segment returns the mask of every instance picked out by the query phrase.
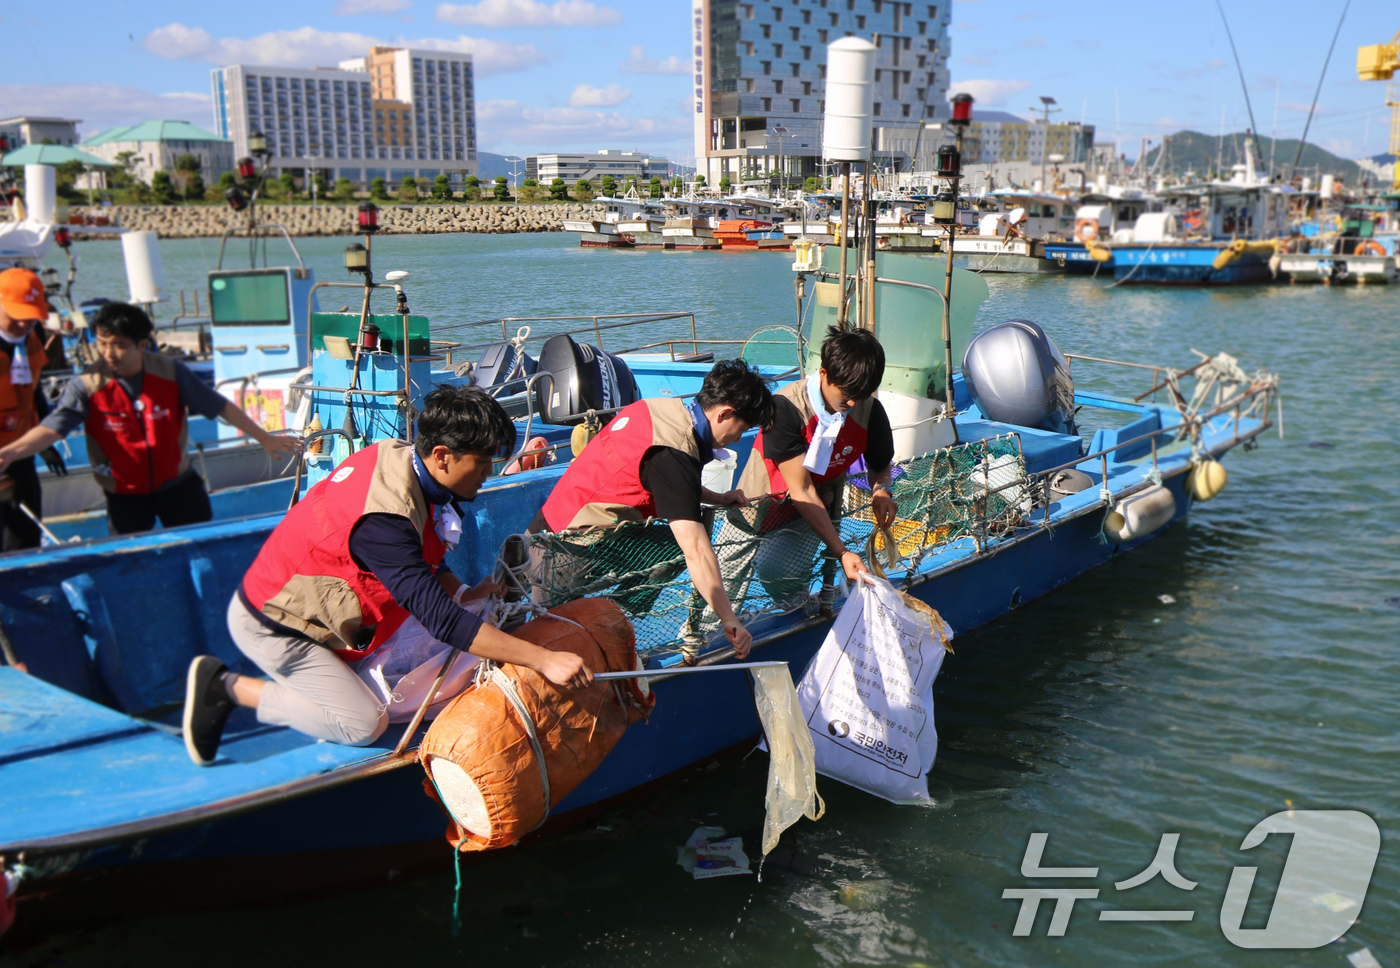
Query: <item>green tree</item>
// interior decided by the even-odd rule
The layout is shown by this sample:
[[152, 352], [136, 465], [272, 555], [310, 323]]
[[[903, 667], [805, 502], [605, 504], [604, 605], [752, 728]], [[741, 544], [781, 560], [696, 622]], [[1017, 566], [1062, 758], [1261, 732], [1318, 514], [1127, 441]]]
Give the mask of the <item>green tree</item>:
[[638, 187], [638, 179], [635, 177], [629, 177], [627, 180], [623, 189], [623, 194], [625, 195]]
[[439, 174], [433, 179], [432, 194], [433, 197], [439, 199], [452, 199], [453, 193], [449, 181], [448, 176], [444, 174]]
[[482, 190], [479, 183], [465, 185], [462, 194], [463, 200], [469, 202], [476, 202], [481, 200], [482, 196]]
[[376, 177], [371, 180], [370, 187], [371, 196], [376, 199], [383, 200], [387, 200], [389, 197], [387, 190], [386, 180], [382, 177]]
[[551, 199], [559, 201], [567, 201], [569, 198], [566, 182], [561, 178], [556, 177], [551, 182], [549, 190]]
[[405, 176], [402, 181], [399, 188], [399, 197], [402, 202], [413, 202], [417, 201], [419, 188], [416, 179], [411, 176]]
[[202, 200], [206, 194], [206, 188], [201, 174], [197, 171], [188, 173], [184, 183], [183, 193], [186, 200]]
[[317, 171], [313, 176], [312, 181], [317, 199], [325, 200], [328, 196], [327, 185], [324, 173]]
[[517, 197], [520, 202], [531, 204], [541, 201], [546, 195], [546, 190], [540, 187], [537, 180], [532, 178], [524, 178], [517, 193]]
[[464, 187], [469, 188], [480, 188], [480, 179], [475, 175], [467, 175], [464, 181]]
[[609, 197], [615, 197], [617, 191], [616, 180], [610, 175], [602, 175], [601, 182], [600, 181], [602, 195]]
[[821, 182], [819, 178], [814, 176], [806, 178], [803, 191], [808, 194], [812, 194], [821, 191]]
[[130, 189], [135, 179], [132, 173], [133, 159], [135, 152], [129, 151], [118, 152], [113, 161], [117, 167], [108, 174], [108, 184], [115, 189]]
[[685, 190], [683, 181], [680, 176], [674, 176], [671, 183], [671, 193], [673, 197], [679, 197], [683, 195]]
[[494, 179], [493, 188], [493, 196], [496, 201], [500, 202], [509, 201], [511, 197], [508, 180], [505, 176], [498, 176]]
[[721, 177], [719, 184], [720, 191], [724, 193], [729, 193], [731, 189], [731, 182], [728, 176], [726, 175]]
[[221, 174], [218, 179], [216, 187], [221, 197], [226, 190], [233, 187], [237, 184], [237, 177], [234, 172], [229, 171]]
[[354, 186], [350, 179], [345, 177], [341, 177], [336, 180], [334, 191], [335, 197], [346, 202], [353, 200], [354, 194]]
[[191, 153], [182, 153], [176, 159], [174, 166], [175, 171], [197, 173], [202, 170], [202, 165], [199, 158], [195, 155]]
[[155, 171], [152, 177], [151, 190], [157, 204], [165, 205], [173, 203], [177, 196], [176, 190], [170, 174], [164, 171]]
[[575, 183], [573, 191], [574, 198], [580, 202], [585, 203], [590, 202], [595, 196], [595, 191], [590, 181], [586, 179], [580, 179]]
[[663, 185], [661, 177], [653, 176], [649, 182], [649, 197], [653, 199], [659, 199], [663, 197]]
[[295, 198], [297, 188], [295, 178], [291, 172], [285, 171], [279, 177], [278, 182], [285, 198], [290, 201]]
[[694, 184], [697, 189], [702, 188], [706, 186], [706, 180], [705, 175], [697, 174], [694, 180]]

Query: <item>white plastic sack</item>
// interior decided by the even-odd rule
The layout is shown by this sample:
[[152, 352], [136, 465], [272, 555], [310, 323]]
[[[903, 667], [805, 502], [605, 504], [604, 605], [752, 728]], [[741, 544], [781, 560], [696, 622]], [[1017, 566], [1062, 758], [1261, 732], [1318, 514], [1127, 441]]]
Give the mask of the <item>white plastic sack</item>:
[[[355, 671], [388, 711], [390, 723], [410, 722], [424, 700], [441, 670], [451, 647], [438, 640], [414, 617], [409, 616], [389, 640], [371, 655], [355, 664]], [[478, 660], [476, 656], [463, 652], [454, 661], [424, 719], [431, 719], [468, 686]], [[470, 602], [463, 606], [480, 614], [484, 602]]]
[[915, 611], [904, 604], [900, 594], [885, 580], [873, 578], [853, 591], [796, 689], [815, 749], [817, 772], [896, 803], [929, 803], [926, 776], [934, 761], [937, 747], [931, 684], [939, 671], [952, 631], [942, 620]]

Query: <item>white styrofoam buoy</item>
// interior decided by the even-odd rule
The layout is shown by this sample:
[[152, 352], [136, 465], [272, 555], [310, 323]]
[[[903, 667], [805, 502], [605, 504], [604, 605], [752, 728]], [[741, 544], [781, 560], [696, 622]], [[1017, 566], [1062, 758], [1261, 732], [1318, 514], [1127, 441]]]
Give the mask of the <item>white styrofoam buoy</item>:
[[876, 395], [886, 412], [891, 427], [895, 451], [893, 460], [900, 461], [919, 456], [958, 443], [954, 421], [941, 418], [943, 403], [928, 398], [912, 396], [881, 388]]
[[1329, 199], [1335, 194], [1335, 177], [1331, 174], [1324, 174], [1321, 179], [1320, 192], [1321, 199]]
[[28, 218], [45, 223], [53, 223], [56, 209], [56, 173], [52, 166], [40, 164], [25, 164], [25, 206]]
[[1105, 534], [1113, 541], [1126, 541], [1147, 535], [1169, 523], [1175, 515], [1176, 509], [1175, 497], [1169, 489], [1160, 485], [1155, 485], [1120, 500], [1107, 516], [1103, 528]]
[[162, 300], [164, 281], [158, 246], [158, 237], [155, 231], [133, 231], [122, 234], [122, 245], [131, 303], [141, 305], [155, 303]]
[[845, 37], [828, 45], [826, 96], [823, 133], [823, 157], [830, 161], [865, 161], [870, 159], [874, 77], [877, 49], [871, 42], [855, 37]]

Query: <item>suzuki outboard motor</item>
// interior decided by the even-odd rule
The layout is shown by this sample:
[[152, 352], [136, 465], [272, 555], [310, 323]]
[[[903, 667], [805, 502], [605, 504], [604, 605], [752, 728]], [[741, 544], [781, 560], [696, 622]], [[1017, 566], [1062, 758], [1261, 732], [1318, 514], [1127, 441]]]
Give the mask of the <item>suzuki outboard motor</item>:
[[519, 341], [501, 341], [487, 346], [473, 371], [473, 377], [477, 385], [486, 390], [491, 396], [499, 399], [522, 392], [525, 388], [524, 378], [533, 375], [537, 369], [537, 363], [523, 348]]
[[1074, 421], [1073, 382], [1066, 362], [1053, 340], [1035, 323], [1018, 319], [995, 325], [972, 338], [963, 361], [962, 372], [972, 398], [990, 420], [1073, 435], [1077, 433]]
[[[546, 341], [540, 355], [537, 368], [550, 374], [535, 382], [536, 411], [547, 424], [572, 425], [582, 423], [588, 410], [614, 410], [640, 400], [641, 394], [631, 371], [622, 359], [590, 345], [576, 343], [568, 334], [559, 334]], [[612, 416], [605, 413], [604, 422]]]

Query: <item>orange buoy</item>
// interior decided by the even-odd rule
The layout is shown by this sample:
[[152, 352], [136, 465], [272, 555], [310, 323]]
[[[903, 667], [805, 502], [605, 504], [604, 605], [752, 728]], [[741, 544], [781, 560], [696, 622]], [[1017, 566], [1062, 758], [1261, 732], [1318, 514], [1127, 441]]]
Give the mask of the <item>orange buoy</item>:
[[1379, 243], [1373, 240], [1366, 240], [1357, 245], [1354, 254], [1358, 256], [1386, 256], [1385, 248]]
[[[595, 682], [585, 689], [560, 688], [532, 670], [505, 663], [454, 700], [434, 721], [419, 748], [420, 761], [428, 774], [424, 791], [441, 803], [452, 819], [446, 839], [462, 852], [507, 847], [543, 823], [549, 812], [598, 766], [633, 722], [646, 718], [656, 701], [639, 679]], [[640, 669], [633, 628], [618, 604], [602, 598], [584, 598], [561, 605], [521, 627], [513, 634], [542, 648], [579, 654], [594, 673]]]

